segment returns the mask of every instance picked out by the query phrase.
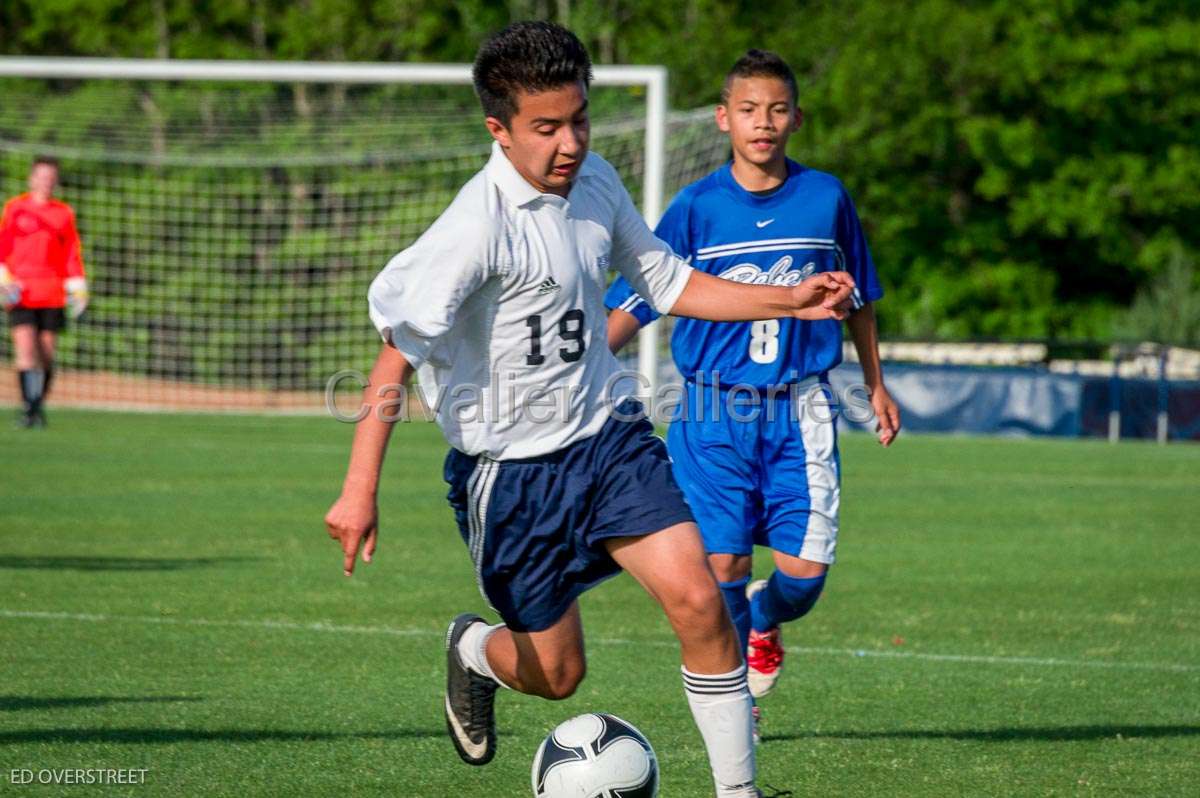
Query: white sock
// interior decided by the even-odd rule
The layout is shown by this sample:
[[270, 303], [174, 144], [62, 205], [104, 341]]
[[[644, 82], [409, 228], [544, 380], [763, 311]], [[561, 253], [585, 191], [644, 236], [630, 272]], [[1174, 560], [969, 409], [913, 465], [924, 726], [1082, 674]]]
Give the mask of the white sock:
[[504, 627], [503, 623], [491, 626], [481, 623], [475, 623], [468, 627], [459, 639], [458, 646], [458, 656], [465, 666], [476, 673], [492, 680], [501, 686], [509, 687], [497, 678], [487, 659], [486, 652], [487, 641], [494, 632]]
[[687, 698], [695, 721], [704, 740], [713, 774], [718, 798], [752, 798], [758, 794], [754, 786], [755, 772], [755, 759], [753, 736], [752, 700], [747, 686], [746, 668], [744, 664], [736, 670], [722, 674], [695, 674], [681, 667]]

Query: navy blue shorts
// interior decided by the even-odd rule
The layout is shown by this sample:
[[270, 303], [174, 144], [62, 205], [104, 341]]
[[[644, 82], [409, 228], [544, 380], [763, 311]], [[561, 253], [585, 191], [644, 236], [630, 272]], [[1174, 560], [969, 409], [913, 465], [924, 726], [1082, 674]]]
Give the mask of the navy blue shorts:
[[513, 631], [542, 631], [557, 622], [583, 592], [621, 571], [602, 543], [607, 538], [647, 535], [694, 518], [673, 476], [665, 444], [641, 415], [637, 401], [628, 399], [617, 408], [617, 415], [641, 418], [637, 421], [608, 420], [597, 434], [547, 455], [524, 459], [497, 461], [451, 449], [445, 461], [444, 476], [450, 487], [448, 495], [463, 539], [467, 543], [481, 593]]

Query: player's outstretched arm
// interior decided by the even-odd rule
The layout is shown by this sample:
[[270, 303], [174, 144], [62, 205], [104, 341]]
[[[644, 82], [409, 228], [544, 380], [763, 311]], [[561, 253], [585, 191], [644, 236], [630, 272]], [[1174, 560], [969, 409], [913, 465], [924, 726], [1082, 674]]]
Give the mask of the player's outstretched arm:
[[328, 511], [324, 519], [329, 537], [340, 542], [343, 553], [343, 569], [346, 576], [352, 575], [361, 544], [363, 562], [370, 563], [376, 549], [378, 534], [377, 490], [380, 473], [389, 438], [397, 416], [386, 414], [380, 405], [392, 398], [390, 391], [380, 391], [384, 386], [407, 385], [414, 371], [404, 356], [391, 346], [385, 345], [381, 349], [371, 373], [368, 386], [364, 389], [362, 401], [366, 413], [356, 426], [349, 463], [341, 494]]
[[765, 319], [793, 317], [807, 320], [842, 319], [846, 317], [855, 283], [847, 272], [826, 272], [815, 275], [792, 287], [750, 285], [726, 280], [694, 269], [684, 290], [670, 310], [671, 315], [684, 316], [713, 321], [752, 321]]

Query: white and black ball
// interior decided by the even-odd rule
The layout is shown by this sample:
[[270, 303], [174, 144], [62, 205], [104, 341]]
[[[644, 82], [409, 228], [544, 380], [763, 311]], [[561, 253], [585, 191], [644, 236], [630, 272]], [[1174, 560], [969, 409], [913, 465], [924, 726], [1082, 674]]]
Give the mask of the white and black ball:
[[544, 740], [538, 750], [532, 767], [532, 783], [535, 798], [653, 798], [658, 794], [659, 774], [657, 758], [649, 742], [632, 724], [607, 713], [587, 713], [570, 719], [557, 726]]

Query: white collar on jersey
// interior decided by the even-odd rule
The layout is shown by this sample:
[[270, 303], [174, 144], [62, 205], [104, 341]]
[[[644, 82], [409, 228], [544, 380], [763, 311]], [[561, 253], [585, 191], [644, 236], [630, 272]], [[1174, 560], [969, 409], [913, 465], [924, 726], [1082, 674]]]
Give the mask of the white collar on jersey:
[[[486, 168], [489, 178], [518, 208], [544, 196], [523, 177], [519, 174], [497, 141], [492, 142], [492, 153]], [[592, 156], [590, 152], [576, 174], [576, 179], [592, 176], [596, 172]]]

